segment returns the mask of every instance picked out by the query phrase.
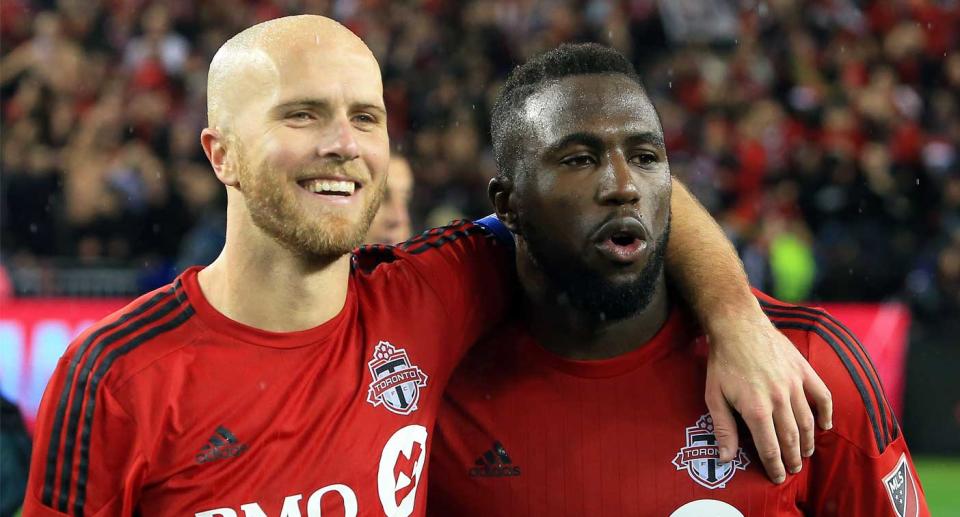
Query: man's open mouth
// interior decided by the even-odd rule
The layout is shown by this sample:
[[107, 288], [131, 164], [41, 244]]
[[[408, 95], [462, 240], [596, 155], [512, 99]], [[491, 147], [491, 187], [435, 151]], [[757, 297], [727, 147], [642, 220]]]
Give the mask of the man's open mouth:
[[648, 235], [646, 230], [639, 220], [631, 218], [613, 219], [602, 226], [595, 235], [595, 245], [602, 255], [615, 262], [627, 264], [638, 260], [647, 248]]
[[318, 179], [301, 180], [298, 183], [301, 187], [310, 192], [316, 194], [347, 197], [351, 196], [362, 186], [357, 182], [350, 180]]

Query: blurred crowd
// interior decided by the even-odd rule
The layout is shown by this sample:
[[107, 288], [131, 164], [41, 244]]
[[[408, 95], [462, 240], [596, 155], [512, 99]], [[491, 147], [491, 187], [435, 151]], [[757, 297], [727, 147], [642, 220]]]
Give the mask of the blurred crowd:
[[[920, 316], [960, 315], [960, 30], [960, 3], [956, 0], [821, 0], [713, 1], [599, 0], [559, 1], [220, 0], [215, 2], [122, 0], [5, 0], [0, 8], [2, 132], [2, 253], [7, 268], [50, 263], [65, 256], [81, 264], [132, 265], [169, 271], [216, 255], [222, 237], [224, 196], [199, 147], [199, 132], [205, 125], [206, 68], [217, 48], [231, 35], [253, 23], [288, 14], [317, 12], [340, 20], [364, 39], [381, 62], [392, 144], [407, 159], [415, 177], [411, 209], [414, 230], [462, 216], [482, 216], [490, 211], [484, 188], [495, 172], [489, 144], [488, 111], [504, 77], [516, 63], [566, 41], [595, 41], [616, 47], [636, 62], [662, 118], [672, 170], [718, 219], [740, 250], [753, 283], [783, 299], [880, 300], [898, 297], [911, 301]], [[734, 29], [725, 37], [697, 38], [676, 29], [662, 10], [703, 9], [704, 5], [725, 8]]]

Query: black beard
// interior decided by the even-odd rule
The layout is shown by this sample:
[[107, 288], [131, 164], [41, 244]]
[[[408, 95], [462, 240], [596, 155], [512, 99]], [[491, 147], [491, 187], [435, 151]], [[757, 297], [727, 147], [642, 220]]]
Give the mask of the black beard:
[[663, 270], [665, 254], [670, 232], [670, 218], [657, 242], [655, 250], [637, 278], [627, 283], [614, 283], [585, 265], [576, 257], [551, 250], [550, 240], [523, 219], [520, 220], [520, 228], [526, 242], [527, 253], [537, 267], [543, 272], [551, 286], [565, 296], [570, 306], [594, 317], [599, 321], [616, 321], [635, 315], [649, 305], [656, 290], [657, 282]]

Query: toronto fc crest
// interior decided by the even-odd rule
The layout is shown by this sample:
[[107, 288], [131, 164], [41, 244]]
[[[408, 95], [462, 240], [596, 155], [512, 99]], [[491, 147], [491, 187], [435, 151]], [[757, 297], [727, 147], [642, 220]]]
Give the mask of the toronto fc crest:
[[724, 463], [719, 461], [719, 449], [714, 431], [712, 418], [708, 413], [698, 419], [695, 425], [686, 428], [686, 445], [681, 448], [672, 462], [678, 471], [686, 470], [694, 481], [709, 489], [725, 488], [727, 483], [732, 479], [737, 470], [745, 470], [750, 461], [742, 449], [738, 448], [737, 456], [730, 462]]
[[397, 348], [385, 341], [379, 341], [374, 350], [373, 357], [368, 364], [371, 375], [373, 379], [369, 386], [367, 401], [376, 407], [382, 404], [387, 410], [400, 415], [408, 415], [416, 410], [421, 388], [426, 388], [428, 376], [410, 362], [406, 350]]

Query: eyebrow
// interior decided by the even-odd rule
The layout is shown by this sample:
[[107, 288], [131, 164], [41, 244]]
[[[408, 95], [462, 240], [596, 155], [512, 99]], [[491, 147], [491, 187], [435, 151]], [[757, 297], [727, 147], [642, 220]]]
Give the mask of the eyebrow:
[[550, 154], [560, 151], [568, 146], [577, 144], [596, 149], [603, 146], [602, 139], [592, 133], [582, 132], [576, 132], [568, 135], [548, 147], [547, 153]]
[[634, 133], [627, 137], [626, 141], [631, 144], [649, 144], [654, 146], [661, 150], [665, 150], [665, 142], [662, 133], [649, 132]]
[[[322, 112], [327, 112], [331, 111], [331, 104], [328, 100], [313, 98], [300, 98], [282, 102], [270, 110], [275, 114], [282, 115], [291, 109], [302, 108], [313, 109]], [[364, 102], [356, 102], [350, 104], [350, 110], [368, 110], [376, 112], [381, 115], [385, 116], [386, 112], [385, 108], [376, 104]]]
[[[556, 143], [549, 146], [547, 152], [552, 153], [557, 152], [570, 145], [577, 144], [596, 149], [603, 147], [603, 140], [598, 136], [594, 134], [586, 132], [575, 132], [566, 136]], [[665, 150], [665, 143], [662, 134], [654, 132], [648, 131], [629, 134], [626, 138], [626, 142], [630, 145], [641, 144], [649, 144], [654, 146], [661, 150]]]

